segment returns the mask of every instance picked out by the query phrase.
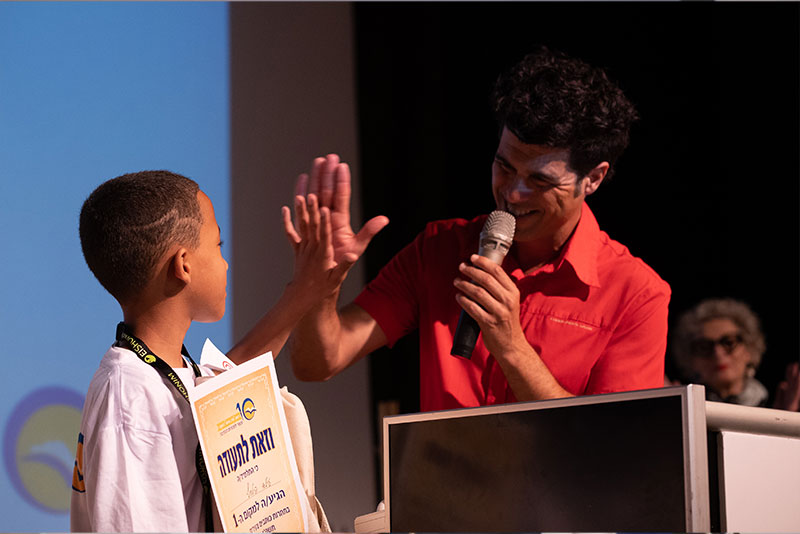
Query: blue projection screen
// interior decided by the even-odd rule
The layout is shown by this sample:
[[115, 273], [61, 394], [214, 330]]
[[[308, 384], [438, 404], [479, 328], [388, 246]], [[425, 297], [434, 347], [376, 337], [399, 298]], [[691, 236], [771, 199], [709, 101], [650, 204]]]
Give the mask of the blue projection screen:
[[[1, 424], [4, 481], [0, 485], [0, 531], [69, 531], [68, 510], [79, 420], [85, 391], [103, 353], [113, 341], [115, 326], [122, 316], [118, 306], [91, 275], [81, 255], [77, 226], [81, 203], [98, 184], [117, 175], [145, 169], [167, 169], [194, 178], [213, 201], [224, 240], [230, 243], [228, 12], [225, 3], [78, 3], [0, 2], [0, 225], [5, 236], [0, 271], [0, 339], [3, 349]], [[211, 325], [193, 324], [186, 345], [196, 355], [208, 336], [224, 351], [231, 346], [229, 318]]]

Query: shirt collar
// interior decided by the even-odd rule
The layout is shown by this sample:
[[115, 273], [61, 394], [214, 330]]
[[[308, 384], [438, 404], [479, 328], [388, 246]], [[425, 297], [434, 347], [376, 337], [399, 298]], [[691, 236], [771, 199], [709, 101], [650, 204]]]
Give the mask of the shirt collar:
[[[560, 254], [551, 262], [543, 266], [538, 272], [554, 272], [570, 266], [579, 280], [586, 285], [598, 287], [600, 286], [597, 270], [597, 256], [600, 246], [600, 229], [595, 217], [585, 201], [582, 205], [581, 217], [573, 233], [562, 248]], [[516, 277], [523, 277], [522, 272], [518, 271]], [[518, 270], [519, 266], [514, 262], [513, 269]]]
[[564, 247], [564, 251], [556, 262], [556, 270], [563, 268], [563, 262], [567, 262], [571, 265], [577, 276], [586, 285], [598, 287], [600, 286], [597, 270], [597, 257], [600, 246], [600, 229], [596, 219], [586, 202], [584, 202], [580, 219], [573, 234]]

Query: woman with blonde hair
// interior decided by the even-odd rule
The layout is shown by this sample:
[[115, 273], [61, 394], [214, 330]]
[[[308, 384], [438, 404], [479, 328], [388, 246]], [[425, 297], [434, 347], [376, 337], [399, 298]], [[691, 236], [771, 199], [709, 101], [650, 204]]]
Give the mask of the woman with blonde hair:
[[754, 377], [765, 351], [766, 346], [759, 319], [746, 303], [730, 298], [705, 299], [681, 316], [673, 337], [673, 354], [675, 362], [685, 377], [691, 382], [705, 385], [708, 400], [719, 401], [752, 406], [766, 406], [769, 394], [764, 385]]

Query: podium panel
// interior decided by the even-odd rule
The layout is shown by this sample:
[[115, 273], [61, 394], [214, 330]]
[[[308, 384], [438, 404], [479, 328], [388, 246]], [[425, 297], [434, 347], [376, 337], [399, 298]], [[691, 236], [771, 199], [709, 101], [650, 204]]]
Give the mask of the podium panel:
[[718, 439], [720, 466], [721, 524], [724, 531], [753, 532], [757, 531], [778, 532], [797, 532], [800, 525], [800, 503], [798, 499], [800, 492], [800, 439], [787, 437], [765, 436], [735, 432], [719, 432]]
[[711, 492], [718, 502], [719, 519], [711, 525], [722, 532], [800, 532], [800, 413], [766, 408], [758, 408], [713, 402], [706, 402], [706, 419], [709, 432], [710, 472], [716, 471], [716, 480], [712, 480]]
[[702, 388], [690, 386], [389, 417], [384, 419], [384, 495], [389, 531], [461, 532], [624, 531], [705, 531], [709, 530], [705, 414]]

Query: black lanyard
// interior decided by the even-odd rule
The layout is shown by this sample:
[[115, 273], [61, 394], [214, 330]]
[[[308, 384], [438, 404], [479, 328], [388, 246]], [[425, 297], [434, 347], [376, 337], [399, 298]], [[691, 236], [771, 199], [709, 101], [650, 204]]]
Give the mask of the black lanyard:
[[[183, 397], [190, 404], [189, 393], [175, 370], [154, 353], [139, 339], [131, 334], [124, 323], [120, 322], [117, 326], [116, 335], [117, 345], [127, 348], [138, 356], [140, 360], [157, 370]], [[206, 532], [213, 532], [213, 527], [210, 479], [203, 458], [201, 447], [198, 442], [195, 461], [198, 474], [203, 490], [203, 506], [205, 510], [205, 522]], [[182, 346], [181, 352], [190, 362], [195, 376], [201, 376], [201, 371], [189, 354], [186, 348]]]

